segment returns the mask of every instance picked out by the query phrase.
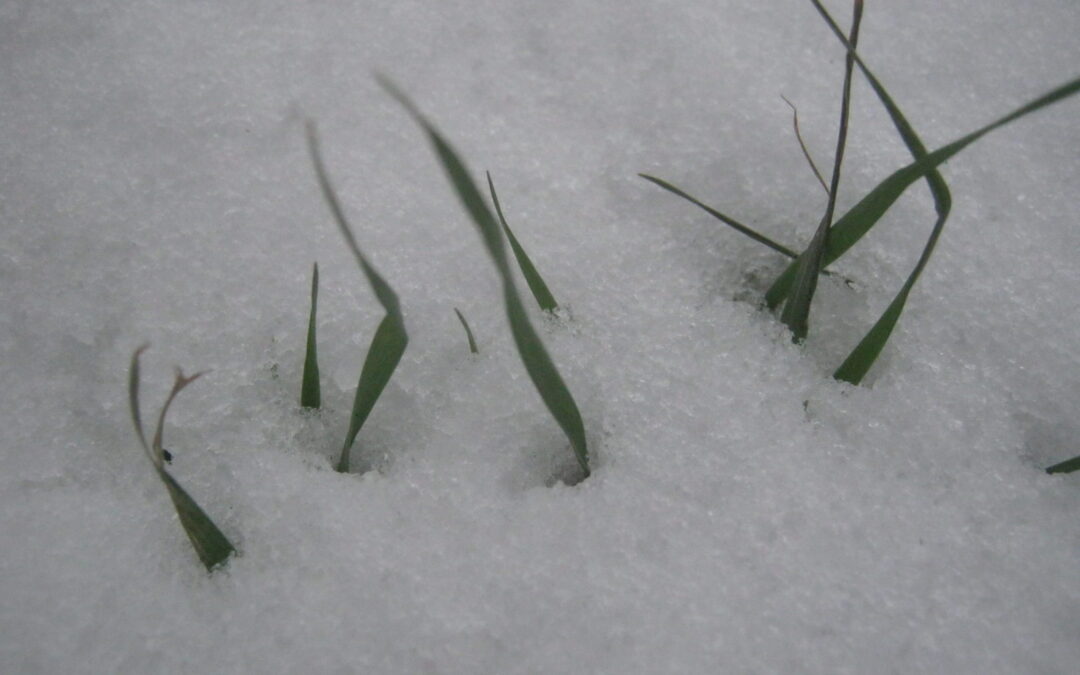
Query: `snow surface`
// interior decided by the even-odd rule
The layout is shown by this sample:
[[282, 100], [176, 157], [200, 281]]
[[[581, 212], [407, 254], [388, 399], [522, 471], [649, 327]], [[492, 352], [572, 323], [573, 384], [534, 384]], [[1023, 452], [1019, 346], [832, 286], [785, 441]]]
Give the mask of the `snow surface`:
[[[902, 283], [933, 221], [930, 200], [920, 185], [838, 267], [857, 287], [823, 281], [808, 345], [797, 349], [755, 299], [783, 261], [634, 174], [654, 172], [794, 247], [808, 239], [825, 202], [801, 158], [780, 93], [797, 102], [810, 151], [826, 166], [834, 140], [843, 54], [808, 2], [662, 1], [48, 2], [0, 1], [0, 544], [0, 671], [7, 673], [570, 673], [746, 672], [1071, 673], [1080, 657], [1080, 480], [1039, 470], [1078, 453], [1080, 236], [1079, 100], [1069, 100], [986, 137], [944, 168], [955, 197], [954, 215], [892, 341], [865, 387], [842, 386], [827, 376]], [[939, 146], [1077, 74], [1080, 16], [1075, 0], [868, 1], [861, 50], [931, 147]], [[535, 318], [586, 419], [596, 473], [573, 488], [558, 481], [573, 455], [526, 378], [508, 335], [494, 270], [417, 128], [373, 80], [373, 68], [394, 77], [452, 140], [476, 171], [492, 170], [509, 221], [567, 311], [559, 321]], [[373, 471], [345, 476], [332, 471], [364, 351], [382, 312], [336, 233], [306, 157], [301, 119], [318, 119], [328, 163], [364, 250], [400, 294], [413, 342], [358, 441]], [[151, 416], [171, 383], [171, 364], [214, 371], [181, 395], [165, 432], [177, 477], [243, 551], [222, 572], [206, 575], [130, 430], [124, 386], [129, 355], [145, 339], [143, 408]], [[909, 158], [868, 87], [858, 82], [841, 204], [847, 205]], [[316, 416], [297, 410], [310, 266], [317, 259], [323, 272], [319, 327], [325, 410]], [[453, 306], [469, 318], [482, 354], [470, 357]]]

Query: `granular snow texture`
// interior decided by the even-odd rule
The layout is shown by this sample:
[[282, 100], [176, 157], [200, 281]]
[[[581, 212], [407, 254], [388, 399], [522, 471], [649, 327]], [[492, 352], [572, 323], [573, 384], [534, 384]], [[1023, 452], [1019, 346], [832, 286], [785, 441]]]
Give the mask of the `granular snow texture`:
[[[807, 1], [641, 0], [153, 2], [0, 2], [0, 671], [7, 673], [866, 673], [1072, 673], [1080, 660], [1080, 480], [1040, 470], [1078, 453], [1080, 386], [1079, 100], [1068, 100], [988, 136], [943, 167], [955, 197], [954, 214], [893, 338], [862, 388], [828, 377], [906, 278], [934, 219], [926, 187], [916, 185], [869, 237], [835, 266], [855, 284], [823, 278], [807, 344], [798, 348], [757, 300], [784, 260], [635, 175], [653, 172], [792, 247], [806, 245], [826, 198], [800, 154], [781, 93], [797, 103], [809, 151], [827, 168], [835, 138], [844, 53]], [[1078, 74], [1080, 19], [1075, 0], [868, 1], [860, 49], [931, 148], [940, 146]], [[532, 317], [586, 419], [594, 476], [567, 486], [573, 454], [529, 382], [509, 336], [494, 268], [417, 127], [371, 77], [374, 70], [394, 78], [453, 141], [477, 176], [491, 169], [508, 219], [564, 308], [557, 317]], [[400, 295], [412, 343], [353, 449], [371, 471], [345, 475], [333, 472], [364, 353], [382, 313], [322, 203], [302, 138], [305, 117], [319, 122], [327, 163], [365, 252]], [[164, 435], [176, 475], [243, 553], [207, 576], [132, 434], [125, 396], [128, 358], [143, 340], [154, 344], [144, 359], [143, 413], [150, 419], [171, 384], [171, 365], [213, 370], [178, 398]], [[857, 80], [840, 210], [910, 158], [868, 86]], [[315, 415], [298, 409], [311, 263], [321, 269], [319, 332], [325, 408]], [[454, 307], [470, 320], [481, 354], [470, 356]], [[849, 7], [837, 0], [828, 4], [846, 24]]]

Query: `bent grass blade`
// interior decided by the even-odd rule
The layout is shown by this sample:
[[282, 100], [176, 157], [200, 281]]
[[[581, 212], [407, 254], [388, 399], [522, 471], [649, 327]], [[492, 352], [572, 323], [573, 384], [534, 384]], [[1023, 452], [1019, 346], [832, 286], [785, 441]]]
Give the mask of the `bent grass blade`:
[[588, 451], [584, 427], [577, 405], [529, 320], [526, 310], [517, 293], [506, 255], [501, 230], [463, 163], [449, 144], [411, 101], [391, 81], [378, 76], [381, 86], [405, 108], [426, 134], [447, 176], [464, 207], [477, 227], [502, 281], [505, 308], [515, 343], [529, 376], [549, 411], [569, 440], [579, 465], [586, 478], [590, 475]]
[[208, 571], [212, 571], [227, 560], [237, 550], [205, 512], [171, 475], [164, 466], [164, 450], [162, 446], [163, 425], [168, 409], [176, 395], [186, 386], [199, 377], [202, 373], [186, 378], [178, 369], [174, 385], [160, 413], [152, 445], [148, 444], [143, 431], [139, 403], [140, 372], [139, 361], [141, 354], [148, 348], [145, 344], [133, 353], [129, 373], [129, 403], [134, 427], [141, 446], [153, 465], [158, 476], [164, 483], [182, 526], [198, 556]]
[[[669, 192], [678, 196], [694, 204], [722, 222], [748, 237], [791, 259], [796, 259], [799, 255], [794, 250], [780, 244], [718, 211], [664, 180], [648, 174], [638, 173], [639, 176]], [[840, 279], [845, 283], [850, 285], [854, 283], [852, 280], [827, 269], [822, 269], [821, 274], [832, 277], [834, 276]]]
[[[952, 200], [948, 186], [941, 174], [935, 169], [925, 175], [934, 202], [937, 218], [918, 261], [899, 292], [881, 316], [834, 373], [833, 378], [856, 385], [860, 383], [880, 354], [897, 323], [906, 303], [908, 296], [929, 260], [951, 212]], [[892, 98], [873, 72], [866, 66], [852, 44], [818, 0], [811, 0], [836, 37], [843, 44], [857, 64], [890, 116], [899, 134], [915, 160], [919, 160], [928, 155], [925, 146]]]
[[[908, 187], [931, 172], [979, 138], [1026, 115], [1070, 96], [1080, 91], [1080, 78], [1076, 78], [1039, 97], [997, 120], [928, 154], [895, 172], [879, 184], [848, 211], [833, 227], [823, 256], [824, 264], [829, 264], [845, 253], [867, 233]], [[768, 306], [775, 307], [786, 297], [794, 279], [795, 265], [791, 264], [780, 276], [769, 290], [766, 297]]]
[[330, 182], [320, 152], [317, 134], [314, 124], [309, 121], [306, 126], [308, 146], [320, 188], [342, 235], [380, 303], [386, 311], [386, 315], [380, 323], [372, 339], [361, 372], [353, 404], [349, 427], [336, 469], [340, 472], [349, 471], [350, 453], [356, 437], [375, 405], [397, 366], [408, 344], [408, 338], [397, 295], [361, 252]]
[[862, 0], [855, 0], [850, 40], [852, 46], [846, 58], [838, 136], [832, 175], [828, 193], [828, 199], [825, 213], [808, 247], [796, 262], [794, 289], [785, 304], [780, 321], [791, 330], [794, 342], [802, 343], [808, 335], [810, 306], [816, 290], [818, 278], [824, 266], [823, 255], [828, 242], [838, 192], [849, 122], [852, 77], [854, 68], [853, 51], [857, 43], [862, 14]]
[[509, 227], [503, 214], [489, 171], [486, 175], [490, 193], [497, 215], [515, 258], [530, 290], [542, 310], [552, 312], [557, 308], [557, 303], [551, 292], [528, 256]]

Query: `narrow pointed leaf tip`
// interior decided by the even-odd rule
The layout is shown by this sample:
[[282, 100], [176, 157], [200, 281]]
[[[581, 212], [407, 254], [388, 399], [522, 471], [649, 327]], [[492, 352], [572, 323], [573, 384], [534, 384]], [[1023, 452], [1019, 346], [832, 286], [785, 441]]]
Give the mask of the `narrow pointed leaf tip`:
[[557, 307], [557, 302], [537, 270], [511, 230], [503, 214], [497, 194], [489, 171], [486, 175], [492, 201], [506, 237], [524, 278], [540, 308], [545, 311], [554, 311]]
[[306, 126], [308, 146], [321, 192], [343, 237], [386, 314], [373, 335], [360, 375], [350, 418], [350, 423], [336, 469], [341, 472], [349, 471], [351, 449], [358, 434], [397, 367], [408, 344], [408, 337], [397, 295], [362, 253], [330, 181], [320, 153], [317, 132], [314, 123], [309, 120]]
[[[952, 199], [948, 186], [939, 172], [935, 169], [925, 175], [934, 202], [937, 218], [918, 261], [903, 286], [883, 313], [833, 375], [835, 379], [859, 385], [880, 354], [898, 322], [910, 293], [930, 258], [951, 212]], [[834, 34], [857, 64], [886, 110], [914, 160], [918, 161], [927, 155], [926, 147], [879, 80], [868, 68], [855, 50], [855, 46], [845, 36], [831, 16], [818, 0], [811, 1]]]
[[733, 229], [750, 238], [794, 260], [798, 255], [795, 251], [778, 243], [709, 206], [670, 183], [664, 180], [648, 174], [638, 173], [640, 177], [675, 195], [680, 197], [697, 206]]
[[[640, 177], [692, 203], [735, 230], [748, 237], [789, 258], [794, 259], [798, 257], [798, 253], [793, 250], [738, 222], [704, 203], [668, 182], [664, 180], [648, 174], [638, 173]], [[827, 276], [835, 276], [848, 285], [854, 284], [853, 280], [824, 268], [821, 273]]]
[[310, 297], [310, 308], [300, 401], [302, 407], [313, 409], [318, 409], [321, 405], [321, 394], [320, 375], [317, 355], [316, 332], [316, 323], [319, 277], [317, 261], [313, 267]]
[[1065, 473], [1071, 473], [1080, 471], [1080, 456], [1078, 456], [1047, 468], [1046, 472], [1050, 474]]
[[[912, 289], [928, 263], [951, 212], [952, 201], [948, 186], [936, 168], [986, 134], [1022, 117], [1080, 92], [1080, 78], [1073, 79], [969, 134], [929, 153], [881, 83], [865, 64], [850, 41], [818, 0], [811, 0], [836, 37], [848, 49], [849, 57], [855, 61], [889, 114], [899, 134], [907, 146], [915, 161], [895, 172], [883, 181], [834, 224], [823, 256], [825, 265], [837, 259], [865, 235], [908, 187], [920, 179], [926, 179], [934, 200], [937, 219], [918, 261], [903, 286], [883, 313], [833, 375], [837, 379], [858, 385], [876, 360], [896, 325]], [[766, 294], [766, 305], [773, 309], [785, 300], [791, 288], [795, 272], [793, 263], [776, 280]]]
[[139, 358], [148, 347], [144, 344], [133, 353], [129, 374], [129, 400], [133, 422], [139, 441], [154, 467], [159, 478], [163, 481], [183, 528], [202, 563], [209, 572], [223, 564], [236, 549], [205, 512], [164, 467], [163, 428], [167, 412], [175, 396], [185, 387], [203, 374], [202, 372], [187, 378], [178, 368], [174, 385], [160, 413], [152, 446], [147, 444], [142, 425], [138, 400], [140, 381]]
[[590, 474], [589, 459], [584, 426], [577, 405], [529, 320], [526, 310], [518, 295], [504, 249], [502, 231], [461, 159], [433, 125], [423, 116], [415, 105], [389, 80], [379, 77], [379, 82], [392, 96], [398, 100], [425, 132], [442, 166], [460, 201], [478, 229], [502, 281], [505, 308], [515, 343], [527, 372], [546, 406], [569, 440], [579, 465], [586, 478]]

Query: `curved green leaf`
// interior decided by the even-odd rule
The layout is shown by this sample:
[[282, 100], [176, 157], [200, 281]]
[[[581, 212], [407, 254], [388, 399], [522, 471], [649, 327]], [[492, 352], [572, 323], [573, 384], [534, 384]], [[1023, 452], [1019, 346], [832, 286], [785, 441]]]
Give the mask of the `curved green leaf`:
[[331, 184], [321, 157], [315, 126], [309, 121], [307, 125], [307, 137], [309, 149], [321, 191], [343, 236], [380, 303], [387, 313], [375, 332], [362, 368], [353, 404], [349, 428], [336, 469], [341, 472], [349, 471], [350, 452], [355, 439], [397, 366], [407, 346], [408, 338], [397, 295], [367, 260], [360, 250]]
[[845, 67], [838, 135], [832, 176], [828, 192], [828, 199], [825, 213], [808, 247], [797, 259], [793, 291], [788, 299], [780, 319], [791, 330], [794, 342], [802, 342], [807, 337], [809, 314], [819, 275], [824, 267], [823, 254], [829, 238], [838, 191], [842, 165], [846, 144], [850, 109], [851, 87], [854, 64], [854, 46], [857, 42], [862, 13], [862, 0], [855, 0], [850, 40], [852, 46], [845, 60]]
[[517, 348], [528, 373], [546, 406], [569, 440], [585, 478], [590, 474], [589, 459], [584, 426], [577, 405], [529, 320], [526, 310], [517, 293], [505, 251], [501, 230], [463, 163], [449, 144], [411, 101], [393, 83], [379, 76], [379, 83], [406, 109], [425, 132], [461, 202], [477, 227], [502, 280], [505, 308]]
[[516, 260], [529, 288], [541, 309], [545, 311], [554, 311], [557, 307], [557, 303], [541, 276], [509, 227], [503, 214], [489, 171], [486, 175], [491, 197], [498, 217]]
[[1078, 456], [1047, 468], [1046, 472], [1050, 474], [1063, 473], [1072, 473], [1080, 470], [1080, 456]]
[[[911, 289], [927, 264], [951, 211], [952, 200], [948, 186], [939, 172], [935, 169], [925, 175], [934, 202], [937, 218], [918, 262], [900, 291], [882, 315], [834, 374], [834, 378], [854, 384], [859, 384], [881, 352], [901, 314]], [[899, 134], [915, 160], [919, 160], [928, 154], [921, 140], [879, 80], [868, 68], [832, 18], [818, 0], [811, 0], [834, 34], [848, 50], [889, 114]]]
[[[1007, 115], [920, 158], [890, 175], [855, 205], [832, 227], [823, 257], [824, 264], [829, 264], [841, 256], [863, 237], [911, 184], [929, 174], [943, 163], [986, 134], [1021, 117], [1074, 94], [1080, 89], [1080, 78], [1076, 78], [1013, 111]], [[795, 272], [795, 263], [791, 263], [773, 284], [766, 296], [767, 305], [776, 307], [787, 295], [791, 288]]]
[[202, 373], [186, 378], [178, 369], [174, 385], [160, 413], [152, 445], [147, 443], [142, 425], [139, 403], [140, 371], [139, 360], [142, 353], [148, 348], [144, 345], [134, 352], [129, 370], [129, 405], [136, 434], [141, 445], [167, 489], [182, 526], [197, 554], [208, 571], [223, 563], [235, 550], [232, 544], [205, 512], [164, 467], [165, 451], [162, 446], [164, 422], [169, 408], [176, 395], [185, 387], [199, 377]]

